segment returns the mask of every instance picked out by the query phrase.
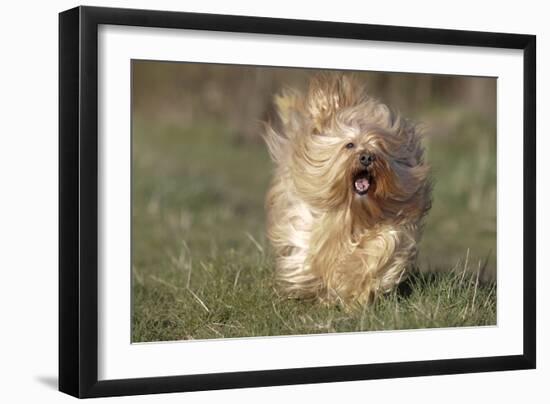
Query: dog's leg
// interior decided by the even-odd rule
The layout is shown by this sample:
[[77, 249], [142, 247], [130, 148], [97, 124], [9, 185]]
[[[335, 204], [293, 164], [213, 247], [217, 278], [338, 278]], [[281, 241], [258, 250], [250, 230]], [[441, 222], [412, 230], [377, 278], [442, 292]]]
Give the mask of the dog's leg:
[[310, 266], [307, 262], [309, 251], [311, 233], [313, 218], [311, 211], [303, 202], [291, 195], [288, 191], [289, 185], [282, 180], [274, 183], [269, 193], [267, 199], [269, 216], [268, 221], [268, 236], [277, 256], [276, 267], [276, 278], [282, 289], [289, 297], [298, 298], [311, 298], [316, 297], [321, 286], [320, 278], [313, 273]]
[[356, 240], [341, 234], [329, 237], [322, 247], [317, 252], [317, 257], [312, 260], [314, 266], [322, 275], [324, 283], [327, 287], [326, 294], [329, 300], [340, 300], [344, 302], [355, 301], [359, 303], [368, 303], [374, 301], [377, 295], [390, 291], [403, 279], [406, 271], [412, 264], [416, 255], [416, 232], [414, 228], [408, 227], [382, 227], [374, 231], [366, 232]]
[[322, 287], [319, 289], [318, 296], [321, 300], [329, 301], [344, 302], [347, 298], [346, 293], [342, 293], [340, 286], [341, 282], [338, 269], [341, 265], [343, 260], [351, 254], [354, 248], [350, 240], [351, 228], [351, 220], [345, 211], [326, 212], [316, 220], [311, 233], [310, 244], [306, 263], [309, 265], [311, 272], [321, 279]]
[[338, 286], [350, 297], [360, 302], [371, 302], [380, 294], [391, 290], [405, 277], [406, 272], [413, 263], [416, 256], [416, 229], [412, 227], [383, 227], [374, 232], [368, 232], [361, 237], [354, 250], [338, 269], [339, 281]]

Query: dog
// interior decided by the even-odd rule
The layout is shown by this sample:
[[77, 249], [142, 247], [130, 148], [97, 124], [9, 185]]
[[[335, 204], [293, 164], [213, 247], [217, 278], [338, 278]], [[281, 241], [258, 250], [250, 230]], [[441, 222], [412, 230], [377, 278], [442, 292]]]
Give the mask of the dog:
[[275, 165], [274, 175], [266, 198], [267, 220], [267, 234], [276, 256], [276, 278], [281, 291], [290, 298], [312, 299], [345, 305], [351, 303], [370, 304], [380, 295], [390, 291], [405, 278], [407, 270], [414, 265], [425, 216], [431, 207], [431, 193], [430, 166], [425, 162], [420, 130], [415, 124], [399, 115], [367, 93], [364, 85], [355, 76], [338, 73], [325, 73], [313, 75], [305, 92], [287, 89], [273, 98], [277, 121], [266, 122], [263, 134], [270, 155]]

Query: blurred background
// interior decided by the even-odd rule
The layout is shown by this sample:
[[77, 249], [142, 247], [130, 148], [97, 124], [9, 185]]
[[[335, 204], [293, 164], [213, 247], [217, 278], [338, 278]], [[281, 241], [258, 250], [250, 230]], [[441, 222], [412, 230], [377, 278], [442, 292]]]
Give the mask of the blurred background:
[[[236, 315], [234, 305], [257, 305], [259, 302], [244, 302], [254, 293], [241, 290], [239, 300], [233, 296], [237, 284], [252, 291], [273, 286], [259, 286], [271, 278], [273, 261], [265, 234], [264, 200], [273, 168], [261, 136], [261, 122], [273, 114], [272, 97], [285, 86], [305, 88], [309, 77], [316, 70], [167, 62], [133, 61], [132, 105], [132, 145], [133, 149], [132, 206], [133, 267], [135, 338], [147, 340], [196, 337], [192, 335], [156, 334], [159, 329], [177, 329], [177, 324], [193, 324], [189, 318], [180, 318], [182, 312], [168, 311], [177, 304], [187, 307], [191, 304], [218, 305], [218, 309]], [[427, 160], [432, 166], [435, 183], [432, 209], [428, 216], [420, 248], [419, 267], [420, 271], [479, 271], [481, 280], [494, 281], [496, 277], [496, 79], [439, 75], [356, 72], [365, 81], [371, 94], [424, 127]], [[178, 290], [190, 289], [190, 283], [197, 288], [188, 302]], [[229, 309], [222, 308], [231, 297], [236, 303]], [[196, 319], [197, 329], [204, 329], [204, 319]], [[174, 292], [173, 301], [167, 301], [170, 289]], [[259, 250], [261, 262], [252, 259]], [[258, 300], [272, 299], [267, 294]]]
[[[304, 89], [313, 70], [141, 61], [133, 61], [133, 163], [134, 242], [146, 250], [167, 245], [172, 234], [167, 230], [172, 226], [183, 226], [184, 238], [199, 250], [212, 249], [211, 242], [228, 247], [239, 246], [238, 233], [248, 232], [265, 246], [263, 201], [272, 168], [260, 135], [260, 122], [272, 114], [272, 96], [286, 85]], [[366, 83], [371, 94], [422, 125], [424, 129], [428, 160], [432, 166], [435, 182], [433, 207], [428, 217], [421, 248], [420, 267], [427, 270], [448, 269], [467, 257], [474, 266], [486, 266], [484, 277], [495, 278], [496, 272], [496, 79], [440, 75], [355, 72]], [[137, 248], [135, 259], [142, 261]]]

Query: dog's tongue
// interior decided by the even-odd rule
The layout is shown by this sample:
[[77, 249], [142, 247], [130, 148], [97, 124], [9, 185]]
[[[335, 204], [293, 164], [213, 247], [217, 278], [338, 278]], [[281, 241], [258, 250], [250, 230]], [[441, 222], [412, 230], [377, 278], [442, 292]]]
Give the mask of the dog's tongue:
[[355, 182], [354, 184], [357, 191], [362, 193], [367, 191], [369, 187], [369, 182], [367, 178], [358, 178]]

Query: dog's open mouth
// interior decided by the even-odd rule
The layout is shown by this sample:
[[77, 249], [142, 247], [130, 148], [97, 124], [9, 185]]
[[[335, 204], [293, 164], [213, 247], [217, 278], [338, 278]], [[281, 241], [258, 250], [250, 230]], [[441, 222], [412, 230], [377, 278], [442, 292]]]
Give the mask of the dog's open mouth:
[[371, 185], [372, 181], [372, 177], [367, 170], [364, 170], [359, 172], [354, 176], [353, 183], [355, 193], [359, 195], [365, 195], [368, 191], [368, 190]]

